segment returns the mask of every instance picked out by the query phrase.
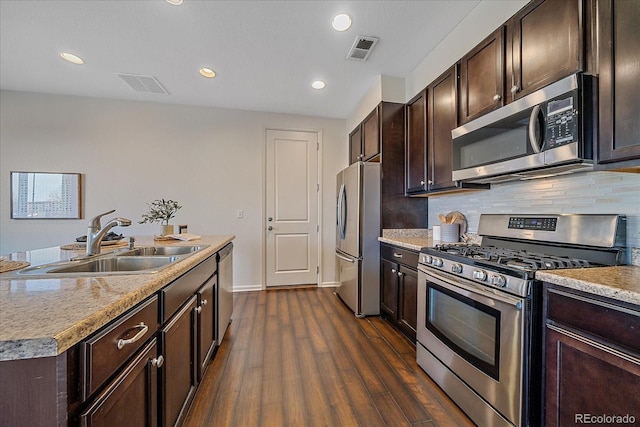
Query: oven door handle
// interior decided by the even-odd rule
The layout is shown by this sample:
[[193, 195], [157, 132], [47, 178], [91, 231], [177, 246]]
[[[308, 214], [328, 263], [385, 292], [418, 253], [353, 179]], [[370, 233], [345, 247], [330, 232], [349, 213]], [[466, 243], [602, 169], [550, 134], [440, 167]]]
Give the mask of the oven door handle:
[[[456, 277], [453, 278], [443, 275], [436, 271], [428, 270], [419, 266], [418, 269], [425, 274], [439, 280], [439, 285], [455, 292], [457, 287], [482, 297], [496, 300], [515, 307], [516, 309], [521, 310], [522, 306], [523, 298], [511, 297], [504, 293], [491, 292], [493, 288], [486, 288], [481, 285], [477, 285], [462, 278]], [[455, 280], [455, 284], [450, 283]]]

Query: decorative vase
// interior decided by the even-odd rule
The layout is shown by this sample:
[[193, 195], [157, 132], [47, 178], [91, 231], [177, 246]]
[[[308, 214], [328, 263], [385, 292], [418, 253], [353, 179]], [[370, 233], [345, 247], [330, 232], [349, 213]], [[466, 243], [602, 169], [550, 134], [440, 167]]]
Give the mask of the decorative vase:
[[172, 225], [164, 225], [163, 223], [162, 227], [161, 236], [164, 236], [174, 234], [174, 226]]

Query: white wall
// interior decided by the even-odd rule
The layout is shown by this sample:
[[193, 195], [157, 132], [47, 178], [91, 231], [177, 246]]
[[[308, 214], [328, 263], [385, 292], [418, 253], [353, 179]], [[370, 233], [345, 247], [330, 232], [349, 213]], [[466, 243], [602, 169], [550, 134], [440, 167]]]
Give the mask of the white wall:
[[[189, 232], [197, 234], [235, 234], [234, 279], [237, 289], [262, 287], [262, 261], [264, 146], [265, 128], [274, 128], [322, 131], [322, 269], [323, 282], [330, 284], [335, 281], [335, 265], [333, 251], [335, 244], [333, 203], [336, 173], [347, 164], [347, 133], [344, 120], [220, 109], [5, 91], [1, 91], [0, 99], [0, 254], [23, 250], [65, 244], [86, 233], [88, 219], [99, 213], [116, 208], [116, 215], [131, 218], [135, 222], [128, 228], [116, 228], [112, 231], [129, 235], [151, 235], [158, 232], [159, 224], [137, 224], [147, 207], [146, 203], [158, 198], [170, 198], [178, 201], [183, 207], [176, 216], [174, 224], [188, 224]], [[76, 172], [84, 174], [84, 198], [85, 220], [10, 220], [9, 171]], [[237, 209], [244, 209], [244, 219], [236, 219]]]

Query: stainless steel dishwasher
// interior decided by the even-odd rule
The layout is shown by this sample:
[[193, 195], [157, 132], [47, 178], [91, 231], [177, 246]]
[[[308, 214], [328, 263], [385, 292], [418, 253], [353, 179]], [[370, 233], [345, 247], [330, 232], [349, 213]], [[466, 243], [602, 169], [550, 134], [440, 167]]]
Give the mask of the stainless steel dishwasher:
[[217, 341], [219, 346], [224, 337], [227, 327], [231, 322], [231, 318], [233, 310], [233, 244], [229, 243], [218, 252], [218, 304]]

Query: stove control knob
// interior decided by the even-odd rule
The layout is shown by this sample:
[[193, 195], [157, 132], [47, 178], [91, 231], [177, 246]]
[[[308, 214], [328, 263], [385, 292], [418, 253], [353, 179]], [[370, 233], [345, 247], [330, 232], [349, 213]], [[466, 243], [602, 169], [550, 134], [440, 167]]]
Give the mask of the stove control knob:
[[425, 264], [431, 264], [433, 259], [434, 258], [430, 255], [424, 255], [424, 256], [423, 260]]
[[505, 287], [506, 285], [506, 280], [504, 276], [500, 275], [492, 275], [490, 279], [492, 285], [499, 287]]
[[432, 262], [435, 267], [442, 267], [444, 264], [443, 260], [439, 258], [433, 258], [433, 262]]
[[452, 264], [451, 269], [452, 272], [458, 274], [462, 273], [463, 268], [461, 264], [459, 264], [455, 263], [457, 264]]
[[473, 274], [473, 278], [480, 281], [485, 281], [487, 278], [487, 274], [485, 271], [481, 270], [474, 270]]

